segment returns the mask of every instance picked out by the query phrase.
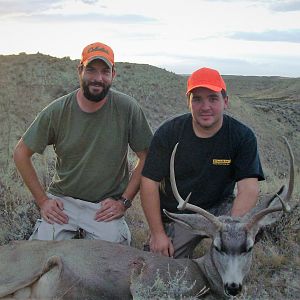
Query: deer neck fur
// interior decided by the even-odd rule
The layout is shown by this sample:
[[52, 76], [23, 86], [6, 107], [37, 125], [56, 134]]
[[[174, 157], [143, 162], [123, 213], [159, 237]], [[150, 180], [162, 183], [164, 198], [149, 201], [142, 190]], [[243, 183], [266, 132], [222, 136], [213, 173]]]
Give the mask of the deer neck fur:
[[210, 251], [202, 257], [195, 259], [192, 260], [196, 263], [197, 263], [200, 269], [202, 274], [202, 278], [205, 283], [206, 286], [210, 288], [210, 292], [214, 295], [218, 295], [218, 300], [221, 297], [225, 299], [227, 298], [225, 294], [224, 293], [223, 284], [222, 280], [214, 263], [213, 262], [211, 255], [211, 251]]

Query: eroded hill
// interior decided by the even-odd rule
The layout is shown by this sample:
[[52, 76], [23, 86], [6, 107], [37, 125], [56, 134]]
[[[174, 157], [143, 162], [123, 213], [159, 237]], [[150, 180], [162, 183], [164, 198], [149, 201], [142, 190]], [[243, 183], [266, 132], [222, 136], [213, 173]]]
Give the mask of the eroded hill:
[[[78, 81], [76, 68], [79, 62], [65, 57], [61, 59], [41, 54], [29, 55], [23, 54], [17, 55], [0, 56], [0, 121], [2, 142], [0, 146], [1, 160], [1, 166], [9, 164], [4, 156], [10, 155], [15, 143], [37, 114], [45, 105], [54, 99], [78, 87]], [[300, 116], [299, 112], [300, 98], [300, 79], [275, 77], [235, 76], [228, 76], [224, 75], [230, 97], [230, 108], [227, 112], [241, 120], [253, 128], [258, 137], [261, 156], [267, 170], [277, 168], [276, 173], [287, 173], [285, 168], [286, 162], [283, 154], [284, 149], [279, 139], [279, 135], [286, 135], [290, 141], [294, 149], [299, 149], [300, 141]], [[166, 118], [187, 111], [185, 92], [187, 78], [156, 67], [148, 65], [127, 63], [116, 63], [117, 75], [114, 84], [115, 88], [136, 98], [143, 108], [154, 131]], [[299, 151], [295, 151], [296, 159], [299, 166]]]

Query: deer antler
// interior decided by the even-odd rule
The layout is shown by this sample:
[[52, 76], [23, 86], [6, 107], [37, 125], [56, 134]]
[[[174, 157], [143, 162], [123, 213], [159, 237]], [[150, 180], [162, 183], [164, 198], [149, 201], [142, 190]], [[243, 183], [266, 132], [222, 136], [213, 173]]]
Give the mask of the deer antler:
[[[290, 199], [286, 196], [285, 199], [281, 199], [283, 198], [277, 193], [276, 193], [275, 197], [279, 198], [280, 201], [282, 206], [282, 210], [285, 212], [290, 212], [291, 210], [291, 209], [288, 203], [284, 202], [286, 199]], [[288, 191], [289, 193], [289, 190]]]
[[251, 219], [245, 226], [246, 229], [249, 230], [256, 224], [265, 216], [268, 214], [278, 211], [280, 211], [282, 210], [282, 206], [274, 206], [276, 207], [272, 207], [264, 209], [260, 211], [251, 218]]
[[[248, 229], [252, 228], [255, 224], [259, 222], [265, 215], [278, 211], [290, 212], [291, 209], [287, 202], [291, 197], [293, 191], [294, 183], [294, 156], [290, 145], [287, 139], [283, 136], [282, 137], [282, 138], [287, 146], [289, 152], [290, 158], [290, 168], [289, 183], [288, 188], [284, 185], [280, 192], [280, 194], [276, 193], [273, 199], [277, 197], [280, 201], [281, 202], [281, 206], [279, 206], [269, 207], [262, 210], [255, 214], [245, 226]], [[284, 198], [282, 198], [282, 195], [284, 195]], [[288, 190], [286, 191], [287, 188]]]
[[178, 143], [177, 143], [174, 148], [171, 156], [170, 163], [170, 180], [173, 193], [175, 198], [178, 202], [179, 203], [177, 207], [180, 210], [189, 209], [187, 210], [193, 211], [205, 217], [213, 223], [218, 227], [222, 227], [222, 224], [215, 216], [203, 209], [197, 206], [188, 203], [191, 193], [190, 193], [184, 201], [182, 197], [181, 197], [178, 191], [176, 184], [175, 173], [174, 166], [175, 154], [177, 149]]
[[282, 136], [282, 138], [287, 146], [290, 158], [289, 183], [288, 190], [286, 195], [283, 200], [281, 199], [279, 195], [277, 195], [279, 198], [286, 211], [289, 211], [290, 209], [289, 207], [282, 203], [286, 203], [286, 201], [290, 199], [293, 191], [294, 185], [294, 178], [295, 174], [294, 169], [294, 157], [293, 152], [289, 143], [285, 136]]

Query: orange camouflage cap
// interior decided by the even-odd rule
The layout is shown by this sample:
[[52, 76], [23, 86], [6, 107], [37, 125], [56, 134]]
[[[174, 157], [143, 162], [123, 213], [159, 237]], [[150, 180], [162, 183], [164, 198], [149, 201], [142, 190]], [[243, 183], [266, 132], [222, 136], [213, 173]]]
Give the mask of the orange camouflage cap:
[[85, 66], [93, 60], [96, 59], [100, 59], [104, 61], [111, 68], [114, 64], [114, 53], [112, 49], [109, 46], [99, 42], [95, 42], [95, 43], [90, 44], [85, 47], [82, 52], [82, 57], [80, 63], [84, 65]]
[[203, 87], [207, 88], [216, 92], [220, 92], [222, 89], [226, 91], [226, 85], [222, 77], [217, 70], [212, 69], [208, 68], [204, 67], [206, 68], [201, 68], [191, 74], [192, 75], [188, 78], [187, 85], [187, 90], [186, 94], [188, 94], [194, 89], [199, 87]]

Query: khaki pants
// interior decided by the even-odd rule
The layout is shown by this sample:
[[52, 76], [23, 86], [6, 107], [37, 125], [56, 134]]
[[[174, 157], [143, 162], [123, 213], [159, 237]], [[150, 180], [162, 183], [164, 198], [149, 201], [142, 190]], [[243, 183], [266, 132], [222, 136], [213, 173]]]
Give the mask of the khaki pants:
[[123, 244], [130, 245], [131, 239], [130, 231], [124, 217], [107, 222], [98, 222], [94, 220], [96, 211], [101, 207], [101, 203], [93, 203], [65, 196], [60, 196], [60, 197], [48, 194], [48, 198], [58, 199], [62, 201], [64, 206], [64, 213], [66, 213], [69, 218], [68, 224], [61, 225], [56, 223], [51, 225], [42, 219], [37, 220], [33, 233], [29, 239], [32, 240], [62, 240], [71, 239], [78, 233], [79, 229], [84, 231], [84, 238], [89, 239], [99, 239]]

